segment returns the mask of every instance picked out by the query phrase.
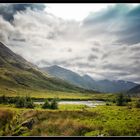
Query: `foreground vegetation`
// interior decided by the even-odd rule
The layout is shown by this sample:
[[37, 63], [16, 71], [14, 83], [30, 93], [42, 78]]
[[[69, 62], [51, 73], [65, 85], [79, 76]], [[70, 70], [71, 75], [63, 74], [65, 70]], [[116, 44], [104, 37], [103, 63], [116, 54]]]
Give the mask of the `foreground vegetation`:
[[49, 110], [37, 109], [33, 110], [29, 109], [16, 109], [7, 107], [3, 108], [0, 108], [0, 112], [1, 129], [0, 134], [3, 135], [20, 135], [25, 136], [23, 135], [30, 136], [34, 135], [39, 136], [62, 136], [60, 135], [67, 136], [97, 136], [101, 135], [108, 136], [139, 136], [140, 134], [140, 118], [139, 113], [140, 115], [140, 109], [136, 108], [128, 109], [127, 107], [109, 106], [99, 106], [95, 108], [89, 108], [85, 107], [77, 109], [73, 110], [68, 110], [70, 109], [65, 110], [61, 104], [61, 106], [59, 110]]
[[[115, 102], [109, 100], [106, 105], [98, 106], [94, 108], [83, 105], [60, 105], [56, 108], [52, 110], [45, 107], [43, 109], [42, 105], [36, 105], [33, 110], [25, 107], [23, 108], [18, 108], [13, 104], [0, 104], [0, 135], [3, 136], [60, 136], [140, 136], [140, 108], [137, 106], [140, 100], [134, 100], [133, 98], [128, 102], [126, 104], [126, 98], [123, 98], [125, 102], [125, 105], [117, 105], [119, 97], [118, 95]], [[54, 102], [49, 101], [49, 105]]]

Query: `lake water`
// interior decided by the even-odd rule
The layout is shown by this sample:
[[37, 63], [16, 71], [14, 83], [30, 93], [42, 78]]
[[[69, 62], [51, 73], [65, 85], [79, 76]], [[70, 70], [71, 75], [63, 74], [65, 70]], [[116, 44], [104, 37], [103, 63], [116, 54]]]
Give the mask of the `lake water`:
[[[59, 101], [58, 104], [71, 104], [76, 105], [74, 104], [79, 105], [85, 105], [89, 107], [96, 107], [98, 105], [105, 105], [105, 102], [103, 101]], [[33, 102], [36, 104], [44, 104], [44, 102]]]

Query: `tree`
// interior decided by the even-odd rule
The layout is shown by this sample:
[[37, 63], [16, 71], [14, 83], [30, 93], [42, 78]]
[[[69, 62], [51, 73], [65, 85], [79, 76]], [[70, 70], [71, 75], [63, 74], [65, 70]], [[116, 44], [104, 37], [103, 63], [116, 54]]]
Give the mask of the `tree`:
[[48, 108], [49, 109], [50, 108], [50, 104], [48, 100], [46, 100], [42, 107], [42, 108], [47, 109]]
[[50, 106], [51, 109], [58, 109], [58, 104], [56, 99], [53, 99]]
[[35, 106], [32, 100], [28, 101], [26, 101], [26, 108], [34, 108]]
[[118, 94], [116, 100], [116, 104], [119, 106], [124, 106], [125, 104], [125, 98], [123, 94]]
[[4, 103], [4, 104], [8, 103], [8, 100], [5, 95], [2, 95], [0, 98], [0, 103]]
[[127, 95], [125, 99], [127, 103], [128, 102], [131, 102], [131, 96], [129, 95]]
[[19, 97], [17, 101], [16, 102], [16, 107], [20, 107], [18, 108], [22, 107], [25, 107], [26, 105], [26, 101], [24, 97]]
[[140, 108], [140, 99], [136, 101], [136, 107], [139, 108]]
[[56, 99], [54, 99], [50, 101], [46, 100], [42, 107], [42, 108], [47, 109], [57, 109], [58, 108], [58, 104]]

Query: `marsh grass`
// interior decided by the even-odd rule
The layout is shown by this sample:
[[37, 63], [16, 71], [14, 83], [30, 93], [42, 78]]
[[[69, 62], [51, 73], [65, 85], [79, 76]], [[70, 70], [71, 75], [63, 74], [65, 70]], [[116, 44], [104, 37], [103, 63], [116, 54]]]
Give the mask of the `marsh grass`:
[[[57, 110], [46, 109], [42, 109], [41, 106], [38, 106], [33, 109], [19, 108], [14, 107], [16, 106], [4, 105], [0, 105], [0, 125], [1, 123], [0, 131], [0, 135], [7, 135], [34, 136], [101, 136], [99, 135], [106, 136], [140, 136], [140, 108], [136, 108], [135, 105], [136, 100], [132, 100], [129, 104], [131, 105], [131, 109], [127, 106], [118, 106], [114, 103], [108, 106], [106, 105], [99, 106], [92, 108], [82, 105], [59, 105]], [[22, 126], [23, 122], [27, 122], [33, 118], [34, 122], [31, 130], [26, 127]]]

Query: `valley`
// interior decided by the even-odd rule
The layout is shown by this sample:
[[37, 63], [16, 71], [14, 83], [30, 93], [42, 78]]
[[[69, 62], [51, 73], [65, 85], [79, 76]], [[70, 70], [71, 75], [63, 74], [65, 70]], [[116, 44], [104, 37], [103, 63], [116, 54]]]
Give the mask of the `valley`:
[[[88, 76], [81, 77], [75, 73], [63, 69], [62, 73], [62, 68], [55, 66], [55, 72], [59, 72], [59, 76], [47, 73], [46, 69], [44, 73], [44, 71], [31, 63], [27, 61], [20, 56], [16, 54], [9, 49], [2, 43], [0, 43], [0, 136], [127, 136], [140, 136], [140, 94], [138, 86], [137, 88], [137, 92], [130, 90], [132, 92], [126, 92], [126, 89], [131, 88], [131, 85], [135, 90], [136, 83], [121, 81], [112, 81], [118, 84], [112, 84], [110, 80], [98, 81], [98, 86], [100, 82], [107, 83], [106, 88], [104, 84], [100, 85], [100, 89], [104, 85], [104, 89], [98, 91], [95, 85], [97, 85], [97, 81]], [[111, 86], [112, 85], [108, 93], [106, 89], [103, 93], [101, 91], [108, 88], [109, 82]], [[115, 90], [118, 85], [122, 85], [121, 86], [118, 91]], [[69, 82], [68, 78], [73, 78], [70, 80], [74, 82]], [[81, 85], [75, 84], [77, 83]]]

